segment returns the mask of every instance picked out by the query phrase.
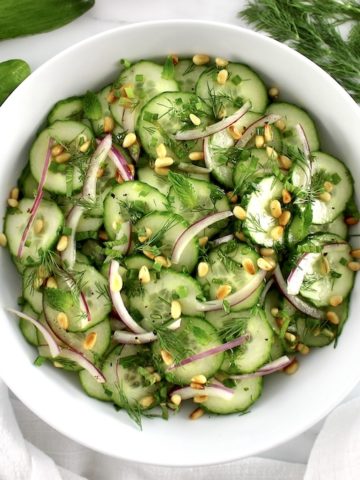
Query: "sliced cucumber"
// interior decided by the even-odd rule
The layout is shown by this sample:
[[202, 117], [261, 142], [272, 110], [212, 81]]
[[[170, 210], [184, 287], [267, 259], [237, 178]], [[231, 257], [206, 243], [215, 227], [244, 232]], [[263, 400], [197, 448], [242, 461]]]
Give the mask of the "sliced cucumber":
[[[20, 318], [19, 322], [19, 326], [22, 333], [26, 340], [32, 345], [37, 346], [39, 345], [37, 333], [37, 328], [32, 324], [28, 321]], [[38, 315], [27, 302], [23, 307], [22, 310], [24, 313], [35, 319], [38, 319]]]
[[332, 327], [326, 328], [321, 328], [321, 324], [313, 318], [307, 317], [298, 317], [296, 321], [296, 332], [300, 342], [304, 344], [309, 347], [323, 347], [328, 345], [334, 340], [335, 336], [335, 332], [332, 331]]
[[182, 92], [186, 92], [195, 93], [196, 84], [199, 77], [208, 67], [206, 65], [198, 66], [193, 63], [192, 59], [181, 59], [175, 66], [174, 72], [175, 72], [174, 78], [177, 82]]
[[270, 362], [274, 361], [279, 358], [285, 354], [285, 350], [282, 342], [278, 335], [274, 334], [274, 338], [269, 359]]
[[[56, 242], [63, 227], [64, 220], [63, 213], [55, 203], [47, 200], [42, 200], [36, 214], [35, 219], [30, 230], [23, 250], [22, 257], [17, 259], [24, 265], [33, 265], [41, 262], [43, 253], [51, 249]], [[25, 199], [20, 200], [16, 208], [9, 208], [6, 213], [4, 231], [9, 241], [9, 249], [12, 255], [17, 257], [22, 235], [25, 229], [30, 216], [28, 212], [32, 209], [33, 200]], [[37, 219], [43, 220], [44, 226], [40, 233], [35, 233], [34, 226]]]
[[28, 163], [24, 168], [19, 179], [18, 184], [20, 189], [22, 193], [22, 196], [28, 198], [34, 198], [36, 195], [38, 188], [38, 184], [31, 173], [30, 167]]
[[263, 308], [266, 316], [267, 321], [272, 328], [274, 332], [278, 334], [280, 330], [278, 325], [276, 322], [276, 315], [273, 314], [272, 311], [274, 308], [281, 309], [281, 302], [282, 298], [279, 292], [275, 287], [271, 287], [266, 295]]
[[331, 223], [323, 224], [312, 224], [309, 229], [309, 234], [324, 233], [328, 233], [337, 235], [341, 238], [345, 240], [348, 236], [348, 227], [344, 220], [345, 219], [341, 215], [336, 218]]
[[145, 266], [149, 269], [153, 268], [154, 264], [154, 262], [150, 259], [141, 254], [133, 254], [135, 255], [128, 256], [124, 258], [124, 262], [126, 269], [131, 270], [131, 269], [140, 270], [141, 266]]
[[104, 117], [111, 117], [111, 113], [109, 104], [107, 99], [112, 88], [111, 86], [107, 86], [101, 90], [97, 94], [97, 98], [101, 107], [101, 117], [97, 120], [92, 120], [91, 123], [96, 136], [102, 135], [104, 132]]
[[39, 280], [40, 276], [39, 267], [29, 267], [24, 270], [22, 280], [23, 295], [24, 299], [28, 302], [29, 306], [38, 314], [42, 313], [43, 307], [43, 295], [41, 290], [41, 286]]
[[81, 97], [74, 96], [59, 101], [54, 105], [49, 114], [47, 119], [49, 124], [52, 124], [57, 121], [74, 120], [81, 120], [83, 113], [83, 102]]
[[95, 380], [93, 376], [89, 374], [86, 370], [81, 370], [79, 373], [79, 379], [82, 386], [86, 394], [91, 397], [102, 401], [109, 402], [111, 398], [105, 392], [105, 390], [102, 384]]
[[167, 176], [157, 174], [154, 169], [149, 166], [145, 166], [138, 169], [137, 174], [140, 181], [156, 189], [161, 193], [166, 196], [167, 196], [169, 192], [170, 186], [169, 182], [167, 180]]
[[98, 217], [88, 216], [83, 215], [80, 220], [77, 226], [76, 231], [76, 232], [80, 233], [87, 232], [97, 232], [103, 223], [103, 219], [102, 217]]

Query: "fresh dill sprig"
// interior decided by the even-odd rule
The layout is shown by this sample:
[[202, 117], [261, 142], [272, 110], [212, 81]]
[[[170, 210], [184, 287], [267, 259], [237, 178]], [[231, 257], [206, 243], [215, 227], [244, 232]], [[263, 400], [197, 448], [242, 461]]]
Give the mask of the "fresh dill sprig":
[[267, 233], [267, 231], [262, 227], [259, 216], [257, 215], [248, 214], [247, 217], [247, 229], [252, 232], [257, 233]]
[[158, 326], [154, 332], [160, 345], [161, 349], [166, 351], [170, 353], [174, 359], [174, 362], [177, 363], [189, 356], [193, 353], [191, 349], [188, 348], [188, 338], [187, 334], [186, 329], [179, 331], [173, 331], [168, 328], [168, 321], [165, 324]]
[[132, 403], [130, 403], [124, 392], [124, 389], [122, 384], [118, 385], [116, 385], [118, 391], [120, 402], [122, 406], [121, 408], [125, 410], [130, 418], [137, 424], [141, 431], [142, 429], [142, 410], [138, 402], [136, 400]]
[[176, 194], [183, 206], [190, 209], [195, 207], [197, 203], [198, 197], [195, 189], [192, 182], [188, 178], [183, 175], [173, 172], [169, 172], [168, 177], [167, 177]]
[[[360, 37], [359, 27], [360, 15], [360, 4], [354, 0], [262, 0], [250, 0], [239, 16], [259, 30], [266, 32], [279, 41], [287, 44], [312, 60], [334, 77], [353, 97], [355, 101], [360, 102], [360, 55], [359, 51]], [[348, 21], [355, 22], [347, 38], [340, 33], [339, 27]]]

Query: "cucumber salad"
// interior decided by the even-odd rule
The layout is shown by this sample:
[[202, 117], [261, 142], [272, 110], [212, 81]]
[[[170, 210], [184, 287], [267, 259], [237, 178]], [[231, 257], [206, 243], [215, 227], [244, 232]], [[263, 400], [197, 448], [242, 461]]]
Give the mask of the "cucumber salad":
[[260, 396], [264, 384], [274, 372], [296, 373], [300, 355], [307, 355], [311, 349], [336, 343], [348, 315], [349, 298], [360, 263], [360, 250], [349, 245], [350, 227], [358, 222], [359, 215], [353, 197], [353, 179], [344, 162], [321, 150], [316, 126], [312, 118], [301, 107], [282, 101], [278, 87], [267, 88], [258, 74], [246, 65], [199, 54], [188, 60], [171, 55], [161, 62], [123, 60], [119, 79], [97, 92], [92, 91], [56, 102], [33, 142], [26, 165], [10, 195], [0, 244], [7, 247], [22, 280], [21, 309], [7, 309], [19, 317], [21, 333], [37, 349], [36, 366], [45, 362], [72, 373], [88, 395], [125, 410], [141, 426], [141, 417], [167, 416], [193, 401], [190, 419], [197, 419], [206, 412], [218, 414], [246, 412]]

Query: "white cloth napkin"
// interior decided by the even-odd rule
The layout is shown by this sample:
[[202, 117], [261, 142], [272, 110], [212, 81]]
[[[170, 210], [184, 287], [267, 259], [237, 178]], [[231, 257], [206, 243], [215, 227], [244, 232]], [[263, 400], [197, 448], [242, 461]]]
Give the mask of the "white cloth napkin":
[[13, 396], [10, 403], [7, 387], [0, 381], [0, 480], [164, 480], [170, 478], [174, 480], [339, 480], [360, 480], [360, 397], [352, 400], [340, 406], [329, 415], [312, 449], [308, 465], [261, 458], [251, 458], [221, 465], [197, 468], [170, 468], [147, 466], [122, 461], [99, 454], [68, 439], [54, 430], [39, 419]]

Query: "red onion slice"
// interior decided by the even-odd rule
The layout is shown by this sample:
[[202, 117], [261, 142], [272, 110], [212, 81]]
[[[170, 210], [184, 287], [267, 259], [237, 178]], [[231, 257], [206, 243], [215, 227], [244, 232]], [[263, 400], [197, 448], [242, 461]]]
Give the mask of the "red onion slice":
[[[264, 280], [267, 272], [263, 270], [258, 270], [249, 282], [240, 290], [232, 294], [225, 298], [230, 306], [234, 306], [244, 301], [253, 294], [255, 290], [259, 287]], [[223, 300], [211, 300], [203, 303], [199, 302], [197, 304], [197, 310], [202, 312], [222, 310], [223, 308]]]
[[11, 308], [7, 308], [8, 311], [27, 321], [28, 321], [32, 324], [40, 331], [47, 343], [52, 357], [57, 357], [60, 353], [60, 349], [53, 336], [50, 331], [37, 320], [22, 312]]
[[202, 127], [190, 130], [181, 131], [176, 134], [175, 137], [176, 140], [194, 140], [206, 137], [221, 131], [225, 129], [240, 119], [251, 108], [251, 104], [248, 100], [244, 105], [231, 115], [228, 117], [218, 122], [204, 128]]
[[126, 308], [121, 295], [120, 290], [117, 290], [114, 286], [117, 280], [116, 277], [119, 273], [119, 264], [116, 260], [112, 260], [110, 266], [109, 273], [109, 277], [110, 293], [113, 305], [123, 323], [133, 332], [138, 334], [142, 334], [147, 333], [131, 316]]
[[336, 243], [328, 244], [324, 245], [323, 250], [322, 248], [322, 253], [325, 254], [338, 251], [344, 251], [349, 250], [350, 246], [349, 245], [346, 241], [344, 241], [340, 243]]
[[70, 349], [66, 349], [62, 348], [60, 354], [61, 357], [68, 359], [77, 363], [79, 366], [88, 371], [88, 372], [97, 382], [101, 383], [105, 383], [106, 379], [100, 370], [91, 362], [87, 359], [80, 353]]
[[217, 222], [226, 219], [234, 214], [230, 211], [225, 211], [209, 215], [199, 220], [186, 229], [180, 236], [177, 240], [174, 246], [171, 260], [173, 264], [178, 264], [183, 253], [185, 249], [191, 240], [202, 231], [211, 225]]
[[217, 246], [228, 242], [234, 239], [234, 235], [232, 234], [230, 234], [225, 236], [212, 240], [212, 245]]
[[266, 297], [270, 289], [274, 282], [273, 278], [271, 278], [266, 284], [266, 285], [262, 292], [260, 296], [259, 301], [260, 306], [263, 306]]
[[111, 159], [117, 169], [119, 170], [120, 174], [124, 181], [130, 181], [134, 179], [134, 177], [132, 174], [128, 164], [126, 160], [120, 152], [114, 147], [112, 147], [108, 153], [109, 158]]
[[239, 140], [237, 141], [236, 146], [240, 148], [245, 147], [250, 140], [255, 134], [257, 129], [263, 127], [267, 124], [272, 124], [281, 119], [281, 116], [276, 114], [268, 114], [258, 119], [249, 125], [244, 132]]
[[206, 137], [204, 140], [203, 145], [204, 161], [207, 168], [210, 172], [212, 169], [211, 154], [209, 142], [210, 142], [210, 137]]
[[259, 377], [271, 374], [283, 369], [292, 363], [295, 357], [282, 356], [274, 361], [267, 364], [263, 366], [257, 371], [253, 373], [238, 375], [231, 375], [229, 378], [236, 380], [240, 380]]
[[[309, 143], [302, 125], [296, 123], [295, 129], [299, 138], [302, 148], [304, 154], [304, 158], [306, 163], [303, 167], [305, 174], [306, 180], [304, 186], [305, 188], [309, 188], [311, 185], [312, 170], [312, 166], [311, 153]], [[305, 169], [309, 170], [307, 173]]]
[[[120, 330], [114, 332], [113, 339], [118, 342], [124, 344], [144, 344], [153, 342], [157, 340], [157, 335], [153, 331], [140, 334], [136, 334], [129, 332]], [[168, 326], [168, 330], [174, 330], [178, 329], [181, 325], [181, 319], [177, 319]]]
[[175, 395], [179, 395], [182, 400], [187, 400], [199, 395], [205, 395], [211, 397], [220, 398], [224, 400], [231, 400], [234, 395], [234, 391], [224, 386], [221, 386], [217, 384], [209, 384], [200, 390], [189, 387], [185, 387], [177, 389], [171, 392], [171, 396]]
[[309, 270], [315, 258], [319, 256], [319, 253], [304, 253], [300, 258], [293, 270], [290, 273], [287, 280], [287, 292], [291, 295], [298, 295], [299, 293], [305, 277]]
[[66, 227], [72, 230], [68, 238], [68, 243], [67, 247], [61, 254], [61, 258], [63, 263], [66, 267], [71, 269], [74, 265], [76, 261], [76, 239], [75, 241], [77, 227], [83, 213], [83, 208], [79, 205], [75, 205], [68, 214], [66, 221]]
[[311, 317], [319, 319], [324, 319], [325, 315], [323, 311], [312, 306], [307, 303], [297, 296], [289, 294], [287, 290], [287, 286], [279, 266], [277, 265], [274, 271], [274, 275], [277, 283], [284, 296], [288, 299], [291, 304], [300, 311]]
[[250, 340], [250, 335], [246, 334], [226, 343], [198, 353], [188, 357], [182, 360], [178, 363], [168, 367], [167, 372], [175, 369], [186, 365], [195, 361], [229, 350], [241, 345], [246, 342]]

